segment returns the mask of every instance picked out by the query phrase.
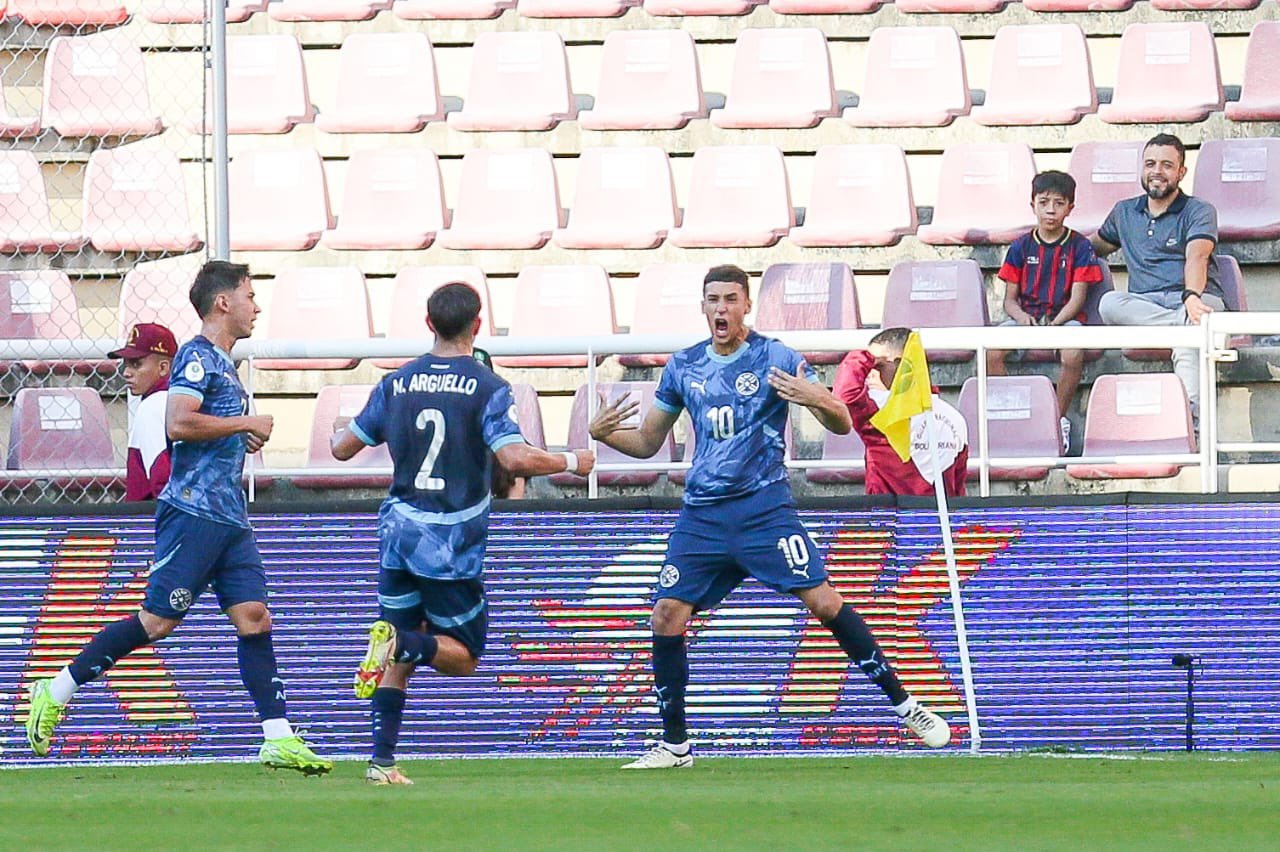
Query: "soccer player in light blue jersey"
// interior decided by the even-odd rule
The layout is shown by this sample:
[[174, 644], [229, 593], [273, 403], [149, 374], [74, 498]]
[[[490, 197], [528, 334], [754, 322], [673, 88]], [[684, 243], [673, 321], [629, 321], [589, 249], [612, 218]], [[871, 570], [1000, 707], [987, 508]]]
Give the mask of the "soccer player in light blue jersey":
[[733, 265], [711, 268], [704, 281], [702, 306], [712, 337], [673, 355], [664, 368], [653, 405], [637, 429], [621, 425], [638, 411], [638, 404], [625, 396], [602, 408], [589, 426], [593, 438], [635, 458], [648, 458], [658, 450], [683, 409], [689, 412], [697, 444], [680, 515], [671, 534], [652, 613], [654, 685], [663, 726], [663, 741], [623, 769], [687, 768], [694, 762], [685, 719], [685, 696], [689, 675], [685, 631], [694, 612], [713, 608], [748, 575], [776, 590], [793, 594], [833, 633], [845, 653], [886, 693], [899, 717], [930, 747], [942, 747], [950, 741], [949, 725], [906, 692], [864, 621], [828, 582], [822, 557], [799, 520], [784, 464], [784, 440], [789, 402], [807, 407], [827, 430], [843, 435], [852, 429], [848, 409], [822, 384], [801, 356], [778, 341], [755, 333], [744, 324], [751, 307], [747, 273]]
[[594, 466], [594, 456], [588, 449], [553, 454], [528, 445], [520, 432], [515, 401], [509, 384], [473, 358], [473, 342], [480, 326], [480, 298], [475, 289], [464, 283], [449, 283], [432, 292], [427, 304], [427, 325], [437, 337], [431, 351], [381, 379], [361, 412], [331, 440], [331, 451], [338, 460], [348, 460], [364, 447], [387, 443], [393, 462], [393, 482], [379, 514], [380, 564], [378, 597], [382, 615], [371, 627], [368, 651], [355, 677], [355, 695], [371, 699], [373, 754], [366, 776], [372, 784], [412, 784], [396, 766], [395, 753], [404, 712], [407, 680], [418, 665], [426, 665], [446, 675], [465, 676], [474, 673], [485, 646], [488, 608], [481, 577], [487, 537], [492, 459], [518, 477], [570, 471], [585, 476]]
[[173, 362], [166, 413], [167, 436], [172, 443], [172, 474], [157, 503], [155, 558], [140, 612], [102, 629], [54, 679], [35, 682], [31, 690], [31, 710], [26, 726], [30, 746], [38, 756], [48, 754], [52, 734], [77, 688], [99, 677], [131, 652], [164, 638], [178, 626], [195, 600], [212, 585], [220, 606], [236, 628], [240, 675], [254, 702], [265, 736], [258, 758], [266, 766], [322, 775], [332, 770], [332, 763], [315, 755], [287, 722], [284, 686], [277, 672], [264, 568], [249, 521], [241, 480], [246, 452], [257, 452], [272, 435], [272, 416], [248, 414], [249, 400], [229, 353], [237, 340], [250, 337], [259, 309], [247, 266], [211, 260], [197, 273], [189, 298], [202, 320], [202, 333], [179, 348]]

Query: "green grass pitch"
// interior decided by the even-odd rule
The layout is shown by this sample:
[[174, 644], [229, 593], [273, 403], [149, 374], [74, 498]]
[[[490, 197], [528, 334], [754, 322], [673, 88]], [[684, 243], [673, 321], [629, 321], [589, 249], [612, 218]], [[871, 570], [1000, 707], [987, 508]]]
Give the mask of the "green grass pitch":
[[617, 760], [496, 760], [410, 761], [402, 766], [418, 784], [411, 788], [373, 788], [363, 782], [363, 763], [343, 762], [327, 778], [306, 778], [247, 764], [0, 770], [0, 849], [282, 848], [549, 849], [1017, 849], [1280, 849], [1280, 753], [1127, 755], [1123, 759], [1046, 755], [893, 758], [868, 756], [828, 759], [701, 759], [689, 770], [623, 773]]

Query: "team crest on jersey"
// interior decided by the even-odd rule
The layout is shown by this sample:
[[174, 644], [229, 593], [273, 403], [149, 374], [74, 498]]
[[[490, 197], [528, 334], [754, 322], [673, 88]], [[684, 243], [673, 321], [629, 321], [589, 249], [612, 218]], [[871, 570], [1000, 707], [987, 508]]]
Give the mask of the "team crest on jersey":
[[184, 376], [186, 380], [193, 383], [197, 383], [203, 380], [205, 376], [205, 371], [203, 365], [197, 360], [193, 360], [186, 365], [184, 372]]
[[679, 582], [680, 576], [679, 568], [671, 564], [667, 564], [663, 566], [659, 575], [659, 585], [663, 588], [671, 588]]
[[752, 396], [759, 390], [760, 384], [759, 379], [754, 373], [748, 372], [743, 372], [735, 379], [735, 388], [738, 393], [743, 396]]
[[186, 611], [191, 605], [193, 601], [193, 596], [191, 591], [185, 588], [177, 588], [172, 591], [169, 596], [169, 603], [172, 608], [177, 611]]

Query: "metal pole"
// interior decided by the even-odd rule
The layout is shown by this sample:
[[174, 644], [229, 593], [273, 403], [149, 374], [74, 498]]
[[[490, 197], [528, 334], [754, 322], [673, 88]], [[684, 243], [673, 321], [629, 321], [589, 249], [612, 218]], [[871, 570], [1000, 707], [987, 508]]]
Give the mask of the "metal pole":
[[228, 152], [226, 22], [226, 0], [210, 0], [211, 12], [211, 54], [209, 71], [212, 81], [214, 203], [212, 254], [214, 259], [228, 260], [230, 256], [229, 231], [229, 205]]

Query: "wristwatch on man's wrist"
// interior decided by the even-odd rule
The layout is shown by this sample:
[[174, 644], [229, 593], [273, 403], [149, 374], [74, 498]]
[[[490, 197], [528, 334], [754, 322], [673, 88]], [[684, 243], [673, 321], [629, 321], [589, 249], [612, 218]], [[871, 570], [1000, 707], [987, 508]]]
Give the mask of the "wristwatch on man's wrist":
[[1203, 295], [1202, 292], [1187, 288], [1182, 291], [1181, 300], [1184, 303], [1192, 296], [1199, 298]]

